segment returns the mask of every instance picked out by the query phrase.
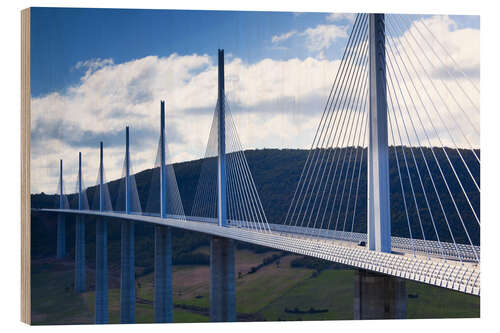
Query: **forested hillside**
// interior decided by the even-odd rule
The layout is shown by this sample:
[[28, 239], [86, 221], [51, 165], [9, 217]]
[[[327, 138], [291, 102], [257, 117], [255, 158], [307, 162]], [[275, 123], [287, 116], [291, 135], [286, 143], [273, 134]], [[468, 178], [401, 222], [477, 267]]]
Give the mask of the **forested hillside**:
[[[246, 150], [245, 154], [269, 222], [281, 224], [284, 220], [309, 152], [305, 150], [278, 149]], [[441, 240], [451, 241], [448, 224], [457, 242], [468, 244], [464, 229], [430, 149], [422, 148], [434, 179], [429, 176], [419, 150], [414, 150], [417, 163], [433, 214], [437, 231]], [[422, 238], [422, 227], [427, 239], [436, 239], [436, 233], [428, 212], [425, 199], [422, 192], [410, 149], [405, 147], [409, 169], [416, 194], [420, 216], [419, 220], [411, 192], [406, 169], [402, 168], [402, 175], [413, 238]], [[435, 148], [434, 152], [445, 175], [461, 216], [473, 242], [479, 245], [479, 226], [474, 217], [467, 201], [442, 149]], [[408, 221], [405, 212], [394, 149], [390, 148], [390, 161], [392, 232], [394, 236], [409, 237]], [[203, 159], [175, 164], [174, 166], [180, 193], [186, 214], [190, 214]], [[55, 246], [55, 217], [35, 213], [33, 217], [32, 230], [33, 256], [51, 255]], [[447, 149], [447, 153], [477, 214], [480, 210], [479, 194], [475, 187], [456, 150]], [[359, 189], [353, 229], [358, 232], [366, 232], [366, 151], [365, 149], [359, 184]], [[204, 235], [176, 230], [174, 234], [174, 259], [200, 245], [208, 243], [208, 237]], [[149, 190], [153, 169], [138, 172], [135, 176], [142, 208], [148, 205]], [[136, 229], [137, 237], [137, 246], [152, 247], [153, 233], [150, 226], [138, 225]], [[56, 195], [32, 194], [32, 208], [46, 207], [56, 208]], [[462, 157], [469, 166], [471, 172], [479, 184], [479, 165], [470, 150], [461, 150]], [[358, 168], [353, 159], [346, 166], [346, 170], [351, 170], [347, 181], [349, 186], [352, 178], [357, 183]], [[119, 223], [110, 223], [109, 239], [111, 243], [120, 239]], [[119, 180], [109, 182], [110, 198], [116, 198], [119, 190]], [[438, 201], [434, 193], [432, 181], [441, 195], [441, 200], [448, 222], [444, 217]], [[91, 205], [96, 188], [92, 187], [86, 191]], [[76, 207], [76, 196], [69, 194], [68, 199], [71, 207]], [[90, 226], [87, 233], [88, 240], [92, 243], [94, 230]], [[402, 149], [398, 147], [398, 161], [402, 164]], [[355, 204], [351, 203], [348, 217], [352, 217]], [[68, 246], [72, 246], [73, 233], [69, 232]], [[67, 230], [73, 230], [70, 222]], [[340, 189], [345, 180], [341, 178]], [[356, 171], [351, 178], [352, 168]], [[191, 258], [186, 260], [204, 260]]]

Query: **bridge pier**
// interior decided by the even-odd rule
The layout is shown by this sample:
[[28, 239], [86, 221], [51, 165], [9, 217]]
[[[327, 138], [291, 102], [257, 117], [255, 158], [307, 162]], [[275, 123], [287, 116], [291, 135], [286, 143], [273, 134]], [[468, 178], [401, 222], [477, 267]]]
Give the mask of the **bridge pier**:
[[95, 324], [107, 324], [109, 319], [108, 316], [108, 287], [107, 264], [107, 222], [102, 218], [98, 218], [96, 225], [96, 285], [95, 308]]
[[[155, 322], [162, 323], [173, 321], [172, 273], [172, 251], [171, 228], [165, 226], [155, 225], [155, 260], [154, 283], [154, 312]], [[165, 103], [161, 100], [160, 142], [160, 155], [161, 159], [160, 172], [160, 214], [162, 218], [166, 218], [168, 209], [166, 161], [165, 124]]]
[[210, 320], [213, 322], [231, 322], [236, 321], [236, 308], [235, 285], [235, 272], [234, 241], [228, 238], [212, 236], [210, 244]]
[[[96, 284], [95, 307], [95, 324], [107, 324], [109, 319], [108, 314], [108, 287], [107, 264], [107, 221], [103, 218], [99, 217], [96, 222]], [[100, 145], [100, 155], [99, 178], [99, 208], [100, 212], [103, 212], [105, 208], [104, 190], [103, 143], [101, 140]]]
[[60, 259], [64, 258], [66, 255], [66, 229], [65, 216], [62, 214], [58, 214], [57, 219], [57, 243], [56, 256], [59, 260]]
[[134, 242], [134, 222], [122, 222], [121, 229], [121, 276], [120, 299], [120, 323], [135, 323], [135, 265]]
[[[62, 214], [58, 214], [57, 227], [57, 235], [56, 254], [56, 258], [61, 259], [66, 256], [66, 229], [65, 216]], [[62, 209], [64, 208], [64, 201], [63, 194], [64, 196], [63, 185], [63, 162], [64, 161], [60, 160], [60, 168], [59, 191], [59, 208]]]
[[76, 216], [76, 226], [75, 249], [75, 275], [74, 286], [75, 292], [80, 293], [86, 291], [86, 283], [85, 260], [85, 221], [83, 216]]
[[396, 277], [388, 276], [364, 270], [357, 270], [355, 277], [354, 314], [354, 319], [406, 319], [407, 310], [407, 297], [405, 280]]
[[[85, 216], [76, 216], [75, 237], [75, 273], [74, 288], [76, 292], [80, 293], [85, 291], [86, 287], [85, 257]], [[80, 151], [79, 153], [78, 187], [79, 190], [78, 195], [78, 209], [81, 210], [83, 209], [82, 182], [82, 156]]]
[[160, 323], [173, 322], [172, 279], [172, 260], [171, 237], [171, 230], [169, 227], [161, 226], [155, 226], [155, 260], [154, 283], [154, 312], [155, 322]]
[[[120, 301], [120, 323], [135, 323], [135, 244], [135, 228], [133, 222], [122, 222], [121, 227], [121, 278]], [[125, 214], [131, 214], [131, 192], [130, 169], [129, 136], [129, 128], [127, 125], [126, 130], [126, 143], [125, 166]]]

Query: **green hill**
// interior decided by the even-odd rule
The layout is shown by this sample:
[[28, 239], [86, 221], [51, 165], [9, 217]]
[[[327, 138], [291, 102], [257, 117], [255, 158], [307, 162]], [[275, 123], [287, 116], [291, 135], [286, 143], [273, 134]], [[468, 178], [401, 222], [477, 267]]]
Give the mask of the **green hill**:
[[[329, 262], [287, 254], [278, 266], [272, 256], [282, 252], [237, 241], [237, 269], [241, 276], [237, 281], [238, 320], [296, 320], [319, 319], [352, 319], [353, 270], [344, 270]], [[67, 216], [67, 238], [68, 258], [62, 261], [54, 261], [56, 242], [56, 215], [32, 212], [32, 263], [34, 323], [92, 323], [95, 258], [95, 218], [87, 217], [86, 250], [89, 291], [82, 295], [75, 294], [72, 290], [74, 247], [74, 217]], [[208, 254], [209, 236], [173, 228], [173, 244], [175, 317], [177, 322], [206, 321], [208, 312]], [[269, 221], [273, 223], [281, 223], [285, 216], [308, 154], [305, 150], [262, 149], [246, 151], [245, 154]], [[479, 317], [479, 298], [408, 281], [408, 318], [455, 317]], [[152, 318], [152, 291], [154, 240], [153, 226], [140, 223], [136, 225], [136, 240], [135, 244], [137, 287], [137, 322], [150, 322]], [[108, 255], [110, 282], [110, 320], [116, 322], [119, 312], [120, 227], [120, 221], [110, 220], [108, 224]], [[185, 211], [190, 212], [203, 159], [174, 164], [180, 192]], [[407, 237], [408, 231], [394, 156], [392, 148], [390, 158], [392, 226], [392, 234]], [[468, 205], [464, 196], [457, 195], [456, 200], [474, 244], [479, 244], [479, 228], [467, 210]], [[135, 176], [142, 207], [146, 208], [153, 169], [138, 172]], [[462, 227], [457, 218], [451, 200], [444, 198], [443, 203], [458, 242], [467, 243]], [[33, 208], [49, 207], [55, 208], [56, 196], [42, 193], [31, 195]], [[445, 173], [452, 191], [460, 194], [459, 184], [450, 181], [454, 175], [449, 167], [445, 168], [446, 158], [442, 152], [436, 154]], [[355, 231], [366, 232], [366, 204], [357, 206]], [[436, 213], [435, 220], [441, 239], [450, 241], [444, 217]], [[479, 195], [470, 181], [463, 184], [475, 208], [479, 213]], [[423, 148], [433, 175], [440, 175], [429, 148]], [[358, 202], [366, 201], [366, 177], [362, 172]], [[462, 156], [470, 166], [475, 165], [472, 151], [462, 150]], [[109, 183], [111, 197], [117, 197], [120, 179]], [[456, 151], [446, 150], [455, 166], [460, 165], [461, 160]], [[435, 234], [432, 226], [428, 221], [424, 225], [426, 236]], [[466, 179], [467, 170], [457, 167], [456, 171], [462, 179]], [[443, 181], [435, 181], [439, 191], [446, 191]], [[423, 177], [424, 187], [431, 188], [431, 178]], [[75, 207], [76, 195], [68, 195], [70, 206]], [[433, 211], [439, 211], [437, 200], [430, 199]], [[91, 202], [96, 188], [88, 188], [88, 197]], [[479, 166], [472, 171], [479, 182]], [[65, 304], [66, 311], [59, 312], [60, 304]], [[426, 173], [417, 157], [422, 175]], [[413, 214], [409, 217], [415, 223], [417, 217]], [[420, 193], [418, 201], [425, 200]], [[411, 227], [417, 231], [417, 225]]]
[[[284, 220], [309, 152], [305, 150], [277, 149], [245, 150], [246, 157], [262, 202], [264, 210], [270, 223], [282, 224]], [[424, 186], [428, 194], [428, 201], [434, 216], [434, 222], [441, 241], [452, 242], [447, 222], [441, 211], [439, 203], [434, 194], [433, 185], [443, 194], [441, 198], [449, 225], [457, 242], [468, 244], [468, 239], [454, 205], [440, 176], [440, 172], [429, 148], [422, 148], [428, 162], [428, 166], [434, 178], [429, 177], [421, 156], [417, 150], [415, 154]], [[456, 203], [468, 232], [474, 244], [479, 244], [480, 229], [474, 218], [466, 200], [442, 149], [434, 149]], [[392, 216], [392, 236], [409, 237], [408, 226], [400, 187], [394, 150], [390, 149], [391, 208]], [[195, 195], [201, 167], [203, 159], [174, 164], [179, 189], [185, 212], [189, 216]], [[467, 162], [475, 179], [479, 183], [479, 166], [470, 150], [461, 150], [461, 157], [453, 149], [445, 148], [477, 214], [480, 210], [480, 196], [463, 165], [461, 158]], [[41, 222], [33, 223], [33, 256], [50, 254], [54, 245], [55, 225], [44, 217], [34, 214], [33, 219]], [[421, 190], [409, 148], [405, 148], [409, 166], [413, 179], [423, 229], [427, 239], [436, 239], [436, 233], [426, 207], [426, 202]], [[364, 160], [359, 181], [360, 186], [354, 231], [366, 233], [366, 159]], [[413, 237], [422, 238], [421, 228], [410, 190], [408, 178], [403, 169], [402, 175], [405, 186], [408, 209]], [[142, 209], [147, 206], [153, 168], [136, 173], [135, 177]], [[195, 245], [206, 244], [207, 240], [205, 236], [176, 230], [174, 237], [183, 239], [181, 248], [188, 251]], [[32, 194], [32, 208], [46, 207], [56, 208], [56, 195]], [[145, 235], [150, 235], [151, 228], [147, 226], [137, 226], [138, 243], [144, 242], [145, 247], [152, 241]], [[116, 199], [120, 186], [120, 180], [114, 180], [108, 184], [111, 197]], [[112, 226], [109, 234], [110, 240], [118, 240], [120, 236], [118, 231], [119, 227]], [[86, 191], [91, 205], [96, 191], [96, 187], [91, 187]], [[68, 195], [70, 206], [76, 207], [76, 195]], [[398, 147], [400, 163], [402, 160], [401, 147]], [[353, 160], [347, 168], [354, 168]], [[336, 157], [343, 156], [342, 150]], [[358, 181], [355, 173], [354, 182]]]

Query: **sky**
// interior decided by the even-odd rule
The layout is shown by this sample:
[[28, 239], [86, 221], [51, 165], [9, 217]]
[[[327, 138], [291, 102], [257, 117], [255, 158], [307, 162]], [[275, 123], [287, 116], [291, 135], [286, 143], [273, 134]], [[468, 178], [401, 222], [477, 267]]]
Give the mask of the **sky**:
[[[31, 179], [32, 193], [54, 193], [57, 187], [59, 159], [63, 159], [67, 193], [74, 191], [79, 151], [83, 154], [83, 172], [85, 184], [92, 187], [97, 179], [99, 141], [104, 141], [106, 178], [110, 180], [121, 177], [124, 152], [124, 131], [126, 124], [131, 127], [131, 149], [134, 172], [154, 166], [158, 138], [160, 100], [166, 100], [167, 139], [171, 163], [203, 158], [217, 97], [217, 48], [225, 49], [226, 94], [244, 147], [249, 149], [260, 148], [309, 148], [336, 73], [355, 18], [354, 14], [326, 13], [134, 10], [58, 8], [33, 8], [31, 14], [32, 175]], [[452, 65], [467, 76], [456, 78], [470, 94], [473, 101], [465, 110], [455, 106], [448, 110], [451, 117], [467, 112], [479, 129], [478, 96], [467, 85], [470, 81], [479, 82], [479, 16], [419, 16], [449, 52], [431, 71], [436, 80], [450, 80], [449, 69]], [[409, 17], [408, 30], [394, 31], [395, 46], [409, 38], [416, 17]], [[466, 134], [467, 140], [443, 143], [478, 147], [479, 136]], [[440, 108], [441, 96], [430, 96]], [[456, 138], [458, 129], [451, 126], [451, 135]], [[432, 47], [425, 50], [431, 57]], [[439, 133], [445, 133], [445, 128], [438, 128]]]

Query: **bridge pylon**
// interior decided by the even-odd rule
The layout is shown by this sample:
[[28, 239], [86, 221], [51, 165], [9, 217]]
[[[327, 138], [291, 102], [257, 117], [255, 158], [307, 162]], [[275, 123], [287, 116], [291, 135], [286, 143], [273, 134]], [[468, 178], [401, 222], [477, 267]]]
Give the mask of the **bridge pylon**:
[[385, 29], [384, 14], [369, 14], [369, 89], [370, 93], [368, 126], [369, 130], [367, 184], [368, 212], [367, 233], [369, 250], [391, 253], [391, 226], [390, 203], [389, 172], [388, 147], [387, 104], [385, 46]]
[[[210, 244], [210, 320], [213, 322], [227, 322], [236, 321], [235, 271], [234, 260], [234, 240], [222, 237], [212, 236]], [[225, 153], [226, 149], [225, 138], [225, 102], [224, 79], [224, 50], [219, 49], [218, 52], [218, 102], [217, 106], [218, 114], [218, 150], [217, 199], [218, 224], [222, 227], [227, 227], [227, 198], [226, 157]]]
[[[76, 217], [75, 236], [75, 277], [74, 286], [75, 292], [81, 293], [86, 290], [86, 283], [85, 260], [85, 218], [82, 214]], [[78, 184], [78, 210], [84, 209], [83, 200], [84, 200], [82, 190], [82, 155], [80, 151], [79, 154]]]
[[[56, 258], [61, 259], [66, 256], [66, 227], [65, 218], [64, 214], [57, 214], [57, 235], [56, 254]], [[59, 209], [64, 209], [64, 199], [63, 194], [64, 196], [63, 185], [63, 161], [61, 158], [60, 163], [59, 191]]]
[[[166, 226], [155, 225], [155, 260], [154, 283], [154, 314], [155, 322], [162, 323], [173, 321], [172, 277], [172, 251], [171, 228]], [[165, 128], [165, 102], [161, 100], [160, 143], [160, 155], [161, 159], [160, 172], [160, 212], [161, 218], [167, 218], [167, 199], [168, 191], [167, 184]]]
[[[369, 80], [370, 102], [368, 123], [369, 131], [367, 180], [368, 184], [367, 203], [368, 209], [367, 234], [369, 250], [390, 253], [391, 249], [391, 229], [388, 144], [387, 109], [386, 74], [385, 47], [385, 19], [384, 14], [369, 14]], [[356, 272], [355, 281], [354, 312], [354, 319], [393, 319], [406, 318], [406, 293], [405, 280], [398, 278], [379, 274], [360, 269]]]
[[218, 102], [217, 106], [218, 118], [218, 165], [217, 169], [218, 171], [217, 176], [218, 198], [217, 204], [218, 218], [218, 222], [219, 226], [227, 226], [227, 183], [226, 162], [225, 123], [225, 98], [224, 75], [224, 50], [218, 50]]
[[[95, 324], [104, 324], [108, 323], [108, 294], [107, 261], [107, 222], [103, 217], [98, 217], [96, 223], [96, 286], [95, 309]], [[104, 194], [104, 178], [103, 155], [103, 143], [101, 140], [100, 145], [100, 155], [99, 178], [99, 211], [103, 212], [105, 207]]]
[[[121, 275], [120, 298], [120, 323], [135, 323], [135, 265], [134, 242], [134, 222], [124, 221], [121, 225]], [[125, 214], [131, 214], [131, 190], [130, 167], [129, 134], [129, 128], [127, 125], [126, 130], [126, 142], [125, 165]]]

